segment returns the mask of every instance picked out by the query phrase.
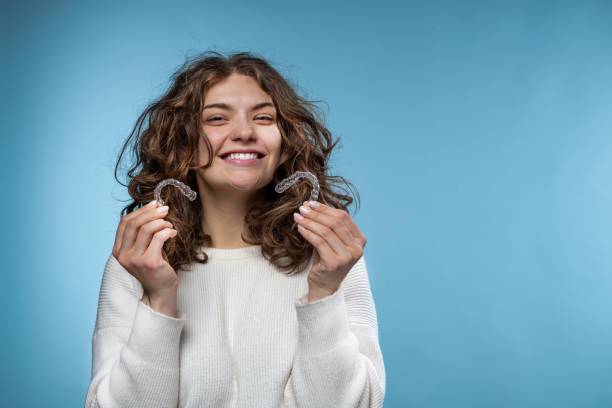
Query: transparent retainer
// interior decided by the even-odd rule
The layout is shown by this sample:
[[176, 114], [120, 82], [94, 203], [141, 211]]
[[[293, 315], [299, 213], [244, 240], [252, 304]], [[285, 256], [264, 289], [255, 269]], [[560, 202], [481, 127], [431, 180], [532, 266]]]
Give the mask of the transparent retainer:
[[155, 188], [154, 193], [155, 199], [162, 207], [165, 203], [161, 196], [161, 190], [166, 186], [171, 185], [178, 188], [181, 193], [185, 196], [191, 201], [195, 200], [197, 196], [197, 193], [184, 183], [172, 178], [168, 178], [158, 183]]
[[319, 192], [320, 186], [318, 181], [316, 177], [313, 173], [306, 171], [298, 171], [294, 173], [294, 174], [278, 183], [275, 187], [275, 191], [278, 193], [282, 193], [295, 184], [299, 179], [304, 178], [308, 180], [311, 184], [313, 188], [310, 197], [309, 201], [318, 201]]

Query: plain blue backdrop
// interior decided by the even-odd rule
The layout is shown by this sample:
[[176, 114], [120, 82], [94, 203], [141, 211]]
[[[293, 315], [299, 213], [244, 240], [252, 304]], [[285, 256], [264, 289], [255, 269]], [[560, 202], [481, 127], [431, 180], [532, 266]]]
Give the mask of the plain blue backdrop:
[[101, 277], [127, 191], [113, 179], [113, 165], [120, 147], [143, 108], [163, 92], [173, 71], [190, 56], [209, 49], [224, 52], [253, 51], [269, 59], [307, 98], [320, 100], [329, 127], [341, 141], [331, 170], [355, 183], [363, 204], [354, 217], [368, 238], [366, 257], [379, 320], [380, 339], [387, 371], [387, 407], [612, 407], [612, 3], [607, 1], [407, 2], [331, 2], [315, 1], [153, 2], [4, 2], [2, 6], [2, 160], [4, 179], [2, 301], [2, 407], [75, 407], [83, 404], [91, 370], [91, 341]]

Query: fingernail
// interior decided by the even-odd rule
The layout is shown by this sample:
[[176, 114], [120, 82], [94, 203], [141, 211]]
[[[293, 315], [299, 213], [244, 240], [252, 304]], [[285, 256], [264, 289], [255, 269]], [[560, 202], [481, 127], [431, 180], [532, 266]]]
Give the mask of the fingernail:
[[299, 211], [303, 214], [308, 214], [310, 210], [303, 206], [300, 206]]
[[294, 218], [297, 220], [301, 220], [299, 221], [303, 220], [303, 216], [298, 213], [294, 213]]
[[162, 213], [166, 212], [169, 208], [168, 206], [163, 206], [158, 208], [157, 207], [157, 212]]
[[155, 207], [157, 203], [157, 202], [158, 201], [154, 200], [150, 202], [146, 205], [146, 207], [151, 208]]
[[319, 208], [320, 203], [316, 201], [309, 201], [309, 203], [310, 207], [315, 209]]

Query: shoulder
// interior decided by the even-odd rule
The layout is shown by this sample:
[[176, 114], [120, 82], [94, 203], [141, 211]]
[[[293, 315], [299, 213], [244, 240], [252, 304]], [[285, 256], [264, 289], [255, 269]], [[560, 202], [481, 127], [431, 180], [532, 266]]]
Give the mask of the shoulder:
[[112, 287], [132, 294], [135, 296], [139, 296], [138, 291], [143, 289], [139, 281], [122, 266], [112, 253], [108, 257], [105, 264], [102, 280], [102, 287]]
[[349, 319], [352, 323], [364, 324], [373, 327], [377, 327], [377, 318], [373, 296], [371, 290], [367, 266], [364, 254], [353, 266], [343, 281], [341, 287], [347, 307]]
[[141, 299], [143, 291], [142, 286], [138, 280], [126, 270], [111, 253], [106, 261], [100, 287], [97, 312], [96, 325], [97, 330], [106, 327], [119, 326], [130, 327], [132, 316], [136, 309], [137, 303]]
[[368, 271], [365, 259], [365, 254], [363, 254], [356, 262], [351, 268], [341, 285], [346, 295], [352, 292], [361, 288], [362, 289], [367, 286], [369, 289], [369, 280]]

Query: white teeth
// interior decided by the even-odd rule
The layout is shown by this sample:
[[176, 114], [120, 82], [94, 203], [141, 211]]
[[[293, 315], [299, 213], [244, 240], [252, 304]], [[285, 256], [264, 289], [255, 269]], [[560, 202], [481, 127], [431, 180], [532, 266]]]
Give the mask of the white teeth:
[[256, 159], [258, 154], [254, 153], [240, 154], [238, 153], [232, 153], [225, 158], [228, 159], [236, 159], [241, 160]]

